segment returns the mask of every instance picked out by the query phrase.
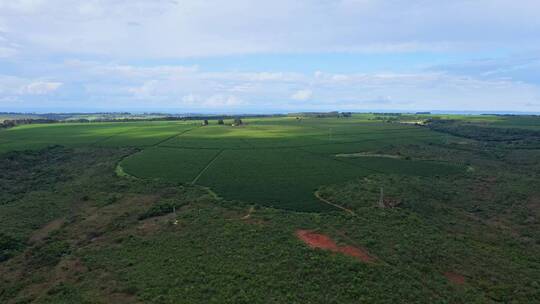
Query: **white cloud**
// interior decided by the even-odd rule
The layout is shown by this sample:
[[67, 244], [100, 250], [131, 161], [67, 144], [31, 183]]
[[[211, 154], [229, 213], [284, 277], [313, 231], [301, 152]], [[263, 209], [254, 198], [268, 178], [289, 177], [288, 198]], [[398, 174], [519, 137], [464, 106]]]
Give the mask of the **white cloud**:
[[181, 102], [187, 105], [196, 105], [197, 102], [200, 102], [200, 97], [192, 94], [188, 94], [188, 95], [183, 96], [181, 100], [183, 101]]
[[[0, 101], [21, 100], [29, 105], [48, 102], [47, 94], [54, 94], [54, 103], [75, 107], [88, 104], [103, 106], [168, 108], [172, 107], [208, 109], [242, 107], [249, 109], [367, 109], [371, 108], [482, 109], [534, 109], [540, 102], [540, 67], [537, 54], [540, 47], [538, 36], [540, 1], [475, 0], [436, 1], [414, 0], [278, 0], [270, 1], [228, 0], [199, 1], [145, 0], [53, 0], [0, 0], [0, 69], [5, 75], [0, 77]], [[349, 67], [342, 61], [350, 55], [342, 53], [397, 53], [383, 55], [393, 59], [383, 68], [373, 68], [370, 62], [356, 62]], [[491, 59], [462, 63], [470, 58], [489, 57], [498, 52], [530, 54], [533, 59], [508, 55], [509, 60]], [[377, 56], [366, 55], [366, 61], [385, 61]], [[274, 65], [274, 54], [279, 54], [280, 62]], [[429, 68], [439, 59], [443, 65]], [[355, 54], [353, 61], [365, 57]], [[256, 56], [227, 56], [248, 54]]]
[[156, 109], [176, 109], [182, 111], [197, 110], [218, 112], [229, 109], [240, 109], [253, 112], [270, 111], [322, 110], [419, 109], [444, 110], [539, 110], [540, 86], [509, 79], [489, 79], [440, 71], [418, 71], [413, 73], [397, 72], [347, 73], [330, 73], [322, 71], [307, 74], [280, 72], [212, 72], [201, 69], [173, 65], [144, 67], [106, 63], [77, 61], [50, 67], [61, 71], [49, 81], [6, 76], [0, 77], [0, 98], [5, 101], [15, 99], [23, 101], [57, 91], [62, 86], [61, 94], [55, 94], [54, 106], [63, 100], [66, 104], [76, 107], [84, 103], [105, 108], [117, 106], [124, 110], [149, 108]]
[[141, 85], [141, 86], [128, 88], [128, 92], [132, 93], [134, 97], [141, 99], [148, 99], [155, 98], [159, 96], [159, 82], [156, 80], [150, 80], [145, 82]]
[[92, 68], [96, 73], [105, 75], [110, 74], [117, 75], [123, 77], [130, 77], [134, 78], [141, 77], [152, 77], [156, 78], [171, 77], [179, 77], [193, 73], [198, 71], [198, 67], [194, 66], [164, 66], [144, 67], [140, 67], [128, 65], [119, 65], [115, 64], [111, 65], [105, 65], [93, 64]]
[[393, 1], [373, 0], [364, 1], [342, 0], [338, 1], [280, 0], [266, 2], [245, 0], [207, 1], [186, 0], [179, 2], [167, 0], [157, 1], [134, 0], [130, 1], [89, 0], [85, 1], [60, 0], [52, 1], [24, 0], [0, 1], [0, 18], [5, 28], [35, 53], [99, 54], [119, 58], [168, 58], [238, 54], [288, 52], [400, 52], [490, 49], [498, 47], [523, 49], [540, 47], [537, 30], [540, 26], [540, 19], [535, 15], [540, 9], [539, 1], [469, 0], [442, 1], [404, 0]]
[[43, 95], [48, 94], [55, 91], [61, 87], [63, 83], [57, 82], [37, 81], [24, 86], [20, 89], [20, 94], [23, 95], [27, 94], [30, 95]]
[[10, 13], [35, 13], [45, 5], [45, 0], [2, 0], [0, 3], [0, 10]]
[[17, 53], [16, 49], [13, 48], [0, 46], [0, 58], [6, 58], [14, 56]]
[[245, 102], [236, 96], [230, 95], [214, 95], [212, 96], [211, 96], [203, 102], [202, 106], [208, 108], [216, 108], [237, 107], [245, 104]]
[[52, 93], [59, 89], [64, 83], [58, 82], [48, 81], [28, 79], [13, 76], [5, 75], [0, 75], [0, 98], [12, 100], [18, 99], [25, 96], [33, 96], [44, 95]]
[[0, 24], [0, 59], [5, 58], [11, 57], [16, 55], [18, 51], [17, 50], [18, 46], [16, 43], [12, 42], [6, 37], [6, 33], [5, 33]]
[[220, 94], [212, 95], [208, 97], [203, 97], [191, 94], [187, 94], [181, 98], [181, 105], [186, 106], [193, 108], [209, 110], [220, 110], [228, 108], [233, 108], [241, 106], [247, 103], [236, 96], [232, 95], [224, 95]]
[[301, 90], [297, 91], [292, 95], [291, 96], [292, 99], [300, 101], [305, 101], [311, 99], [311, 98], [313, 94], [311, 90], [303, 89], [305, 90]]

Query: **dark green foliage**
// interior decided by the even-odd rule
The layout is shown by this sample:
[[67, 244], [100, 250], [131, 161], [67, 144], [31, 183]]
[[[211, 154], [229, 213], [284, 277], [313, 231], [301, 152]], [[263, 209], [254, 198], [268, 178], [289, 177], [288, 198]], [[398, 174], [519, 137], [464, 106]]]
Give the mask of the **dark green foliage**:
[[151, 207], [149, 209], [139, 216], [139, 220], [143, 220], [148, 218], [160, 216], [165, 215], [171, 213], [173, 213], [174, 209], [178, 210], [178, 209], [186, 204], [186, 202], [177, 201], [173, 200], [166, 200], [157, 203]]
[[496, 128], [492, 127], [486, 127], [454, 120], [429, 120], [428, 126], [433, 130], [448, 133], [456, 136], [460, 136], [482, 141], [494, 141], [498, 142], [519, 141], [531, 141], [535, 142], [540, 140], [540, 130], [533, 130], [517, 128], [504, 128], [500, 127]]
[[19, 251], [25, 246], [23, 242], [20, 240], [0, 232], [0, 262], [6, 261], [14, 255]]
[[[110, 204], [116, 199], [114, 191], [106, 196], [99, 192], [101, 187], [120, 187], [121, 183], [113, 182], [114, 174], [109, 170], [113, 170], [118, 158], [133, 151], [129, 149], [99, 149], [91, 150], [85, 149], [76, 151], [60, 147], [53, 147], [38, 151], [15, 152], [0, 155], [0, 166], [10, 170], [0, 173], [5, 177], [0, 180], [0, 187], [2, 188], [3, 202], [0, 206], [0, 231], [17, 238], [26, 239], [32, 231], [41, 227], [47, 223], [60, 217], [68, 215], [83, 203], [94, 203], [102, 205]], [[101, 179], [101, 183], [95, 183], [96, 178]], [[98, 198], [98, 202], [92, 201], [92, 197]]]
[[56, 123], [59, 121], [48, 119], [33, 119], [27, 118], [25, 119], [17, 119], [5, 120], [0, 122], [0, 129], [7, 128], [11, 128], [19, 125], [34, 124], [43, 124], [52, 123]]
[[85, 304], [96, 303], [94, 299], [86, 299], [82, 294], [80, 290], [76, 285], [62, 282], [48, 290], [44, 298], [38, 302], [45, 303], [63, 303], [68, 304], [72, 303]]
[[0, 155], [0, 206], [21, 197], [30, 190], [38, 190], [47, 189], [59, 182], [67, 179], [69, 176], [62, 168], [61, 164], [66, 163], [68, 156], [61, 147], [53, 146], [41, 151], [15, 152], [11, 152], [4, 155]]
[[53, 266], [57, 264], [63, 256], [69, 254], [71, 251], [69, 243], [67, 241], [59, 240], [50, 240], [44, 244], [38, 246], [31, 249], [29, 259], [29, 266], [38, 268], [48, 266]]

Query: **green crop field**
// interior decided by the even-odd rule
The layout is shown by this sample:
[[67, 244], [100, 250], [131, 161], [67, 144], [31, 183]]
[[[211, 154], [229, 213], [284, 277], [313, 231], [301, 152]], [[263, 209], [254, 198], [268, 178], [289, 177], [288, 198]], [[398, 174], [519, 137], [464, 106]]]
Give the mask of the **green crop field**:
[[540, 118], [535, 116], [372, 114], [355, 114], [351, 117], [286, 116], [242, 118], [244, 124], [232, 127], [232, 118], [220, 125], [212, 118], [206, 126], [199, 120], [143, 121], [28, 124], [0, 130], [0, 303], [462, 303], [540, 303], [540, 192], [537, 186], [540, 176]]
[[[263, 205], [276, 206], [301, 211], [310, 211], [322, 208], [313, 194], [319, 186], [361, 177], [371, 172], [391, 172], [411, 174], [425, 172], [427, 167], [436, 173], [439, 167], [448, 167], [452, 164], [439, 164], [406, 160], [380, 159], [339, 160], [331, 154], [365, 151], [400, 141], [413, 142], [419, 140], [437, 140], [439, 136], [420, 127], [400, 126], [368, 122], [361, 119], [330, 119], [326, 120], [306, 119], [301, 121], [291, 118], [275, 120], [250, 120], [245, 126], [213, 125], [203, 127], [191, 124], [177, 123], [75, 124], [47, 126], [40, 128], [33, 126], [11, 130], [6, 138], [20, 136], [32, 145], [51, 144], [78, 146], [87, 144], [103, 146], [133, 146], [145, 149], [120, 163], [126, 173], [143, 178], [159, 178], [175, 182], [190, 183], [196, 179], [198, 184], [211, 187], [219, 195], [232, 199], [252, 201]], [[16, 140], [13, 145], [25, 145]], [[441, 169], [441, 174], [447, 174], [448, 170]], [[454, 169], [453, 174], [463, 173]]]
[[442, 141], [446, 137], [422, 127], [392, 124], [367, 120], [365, 115], [346, 119], [328, 119], [306, 118], [299, 120], [294, 117], [271, 119], [247, 119], [245, 125], [237, 126], [214, 124], [201, 127], [200, 123], [176, 122], [87, 123], [83, 124], [29, 125], [5, 131], [2, 138], [6, 141], [3, 150], [42, 147], [55, 144], [71, 147], [86, 146], [123, 147], [139, 147], [141, 151], [125, 159], [120, 165], [126, 173], [141, 178], [154, 178], [181, 183], [193, 183], [210, 187], [218, 195], [228, 199], [249, 201], [264, 205], [300, 211], [315, 211], [329, 208], [315, 198], [314, 193], [320, 186], [343, 182], [375, 172], [440, 175], [465, 173], [465, 168], [449, 163], [436, 163], [423, 160], [414, 160], [379, 158], [363, 159], [338, 159], [334, 154], [375, 151], [391, 144]]

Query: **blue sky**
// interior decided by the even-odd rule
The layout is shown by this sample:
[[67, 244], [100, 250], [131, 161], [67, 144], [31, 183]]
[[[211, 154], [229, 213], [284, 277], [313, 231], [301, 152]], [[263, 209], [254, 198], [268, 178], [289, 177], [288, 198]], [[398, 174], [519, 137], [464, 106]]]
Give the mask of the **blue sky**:
[[336, 110], [345, 111], [393, 110], [511, 111], [540, 112], [540, 32], [540, 1], [470, 0], [439, 1], [417, 0], [276, 0], [270, 1], [152, 0], [0, 0], [0, 111], [157, 111], [206, 113], [316, 111]]

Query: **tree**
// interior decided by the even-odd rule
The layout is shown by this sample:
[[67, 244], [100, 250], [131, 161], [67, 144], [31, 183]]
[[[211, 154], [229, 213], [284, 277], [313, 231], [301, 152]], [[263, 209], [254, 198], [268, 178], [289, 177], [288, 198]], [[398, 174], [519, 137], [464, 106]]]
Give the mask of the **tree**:
[[224, 125], [224, 123], [223, 119], [219, 119], [217, 123], [219, 125]]
[[202, 124], [204, 126], [208, 125], [209, 123], [207, 122], [209, 121], [205, 119]]
[[241, 119], [240, 118], [236, 118], [234, 121], [233, 125], [236, 126], [242, 125], [243, 123]]

